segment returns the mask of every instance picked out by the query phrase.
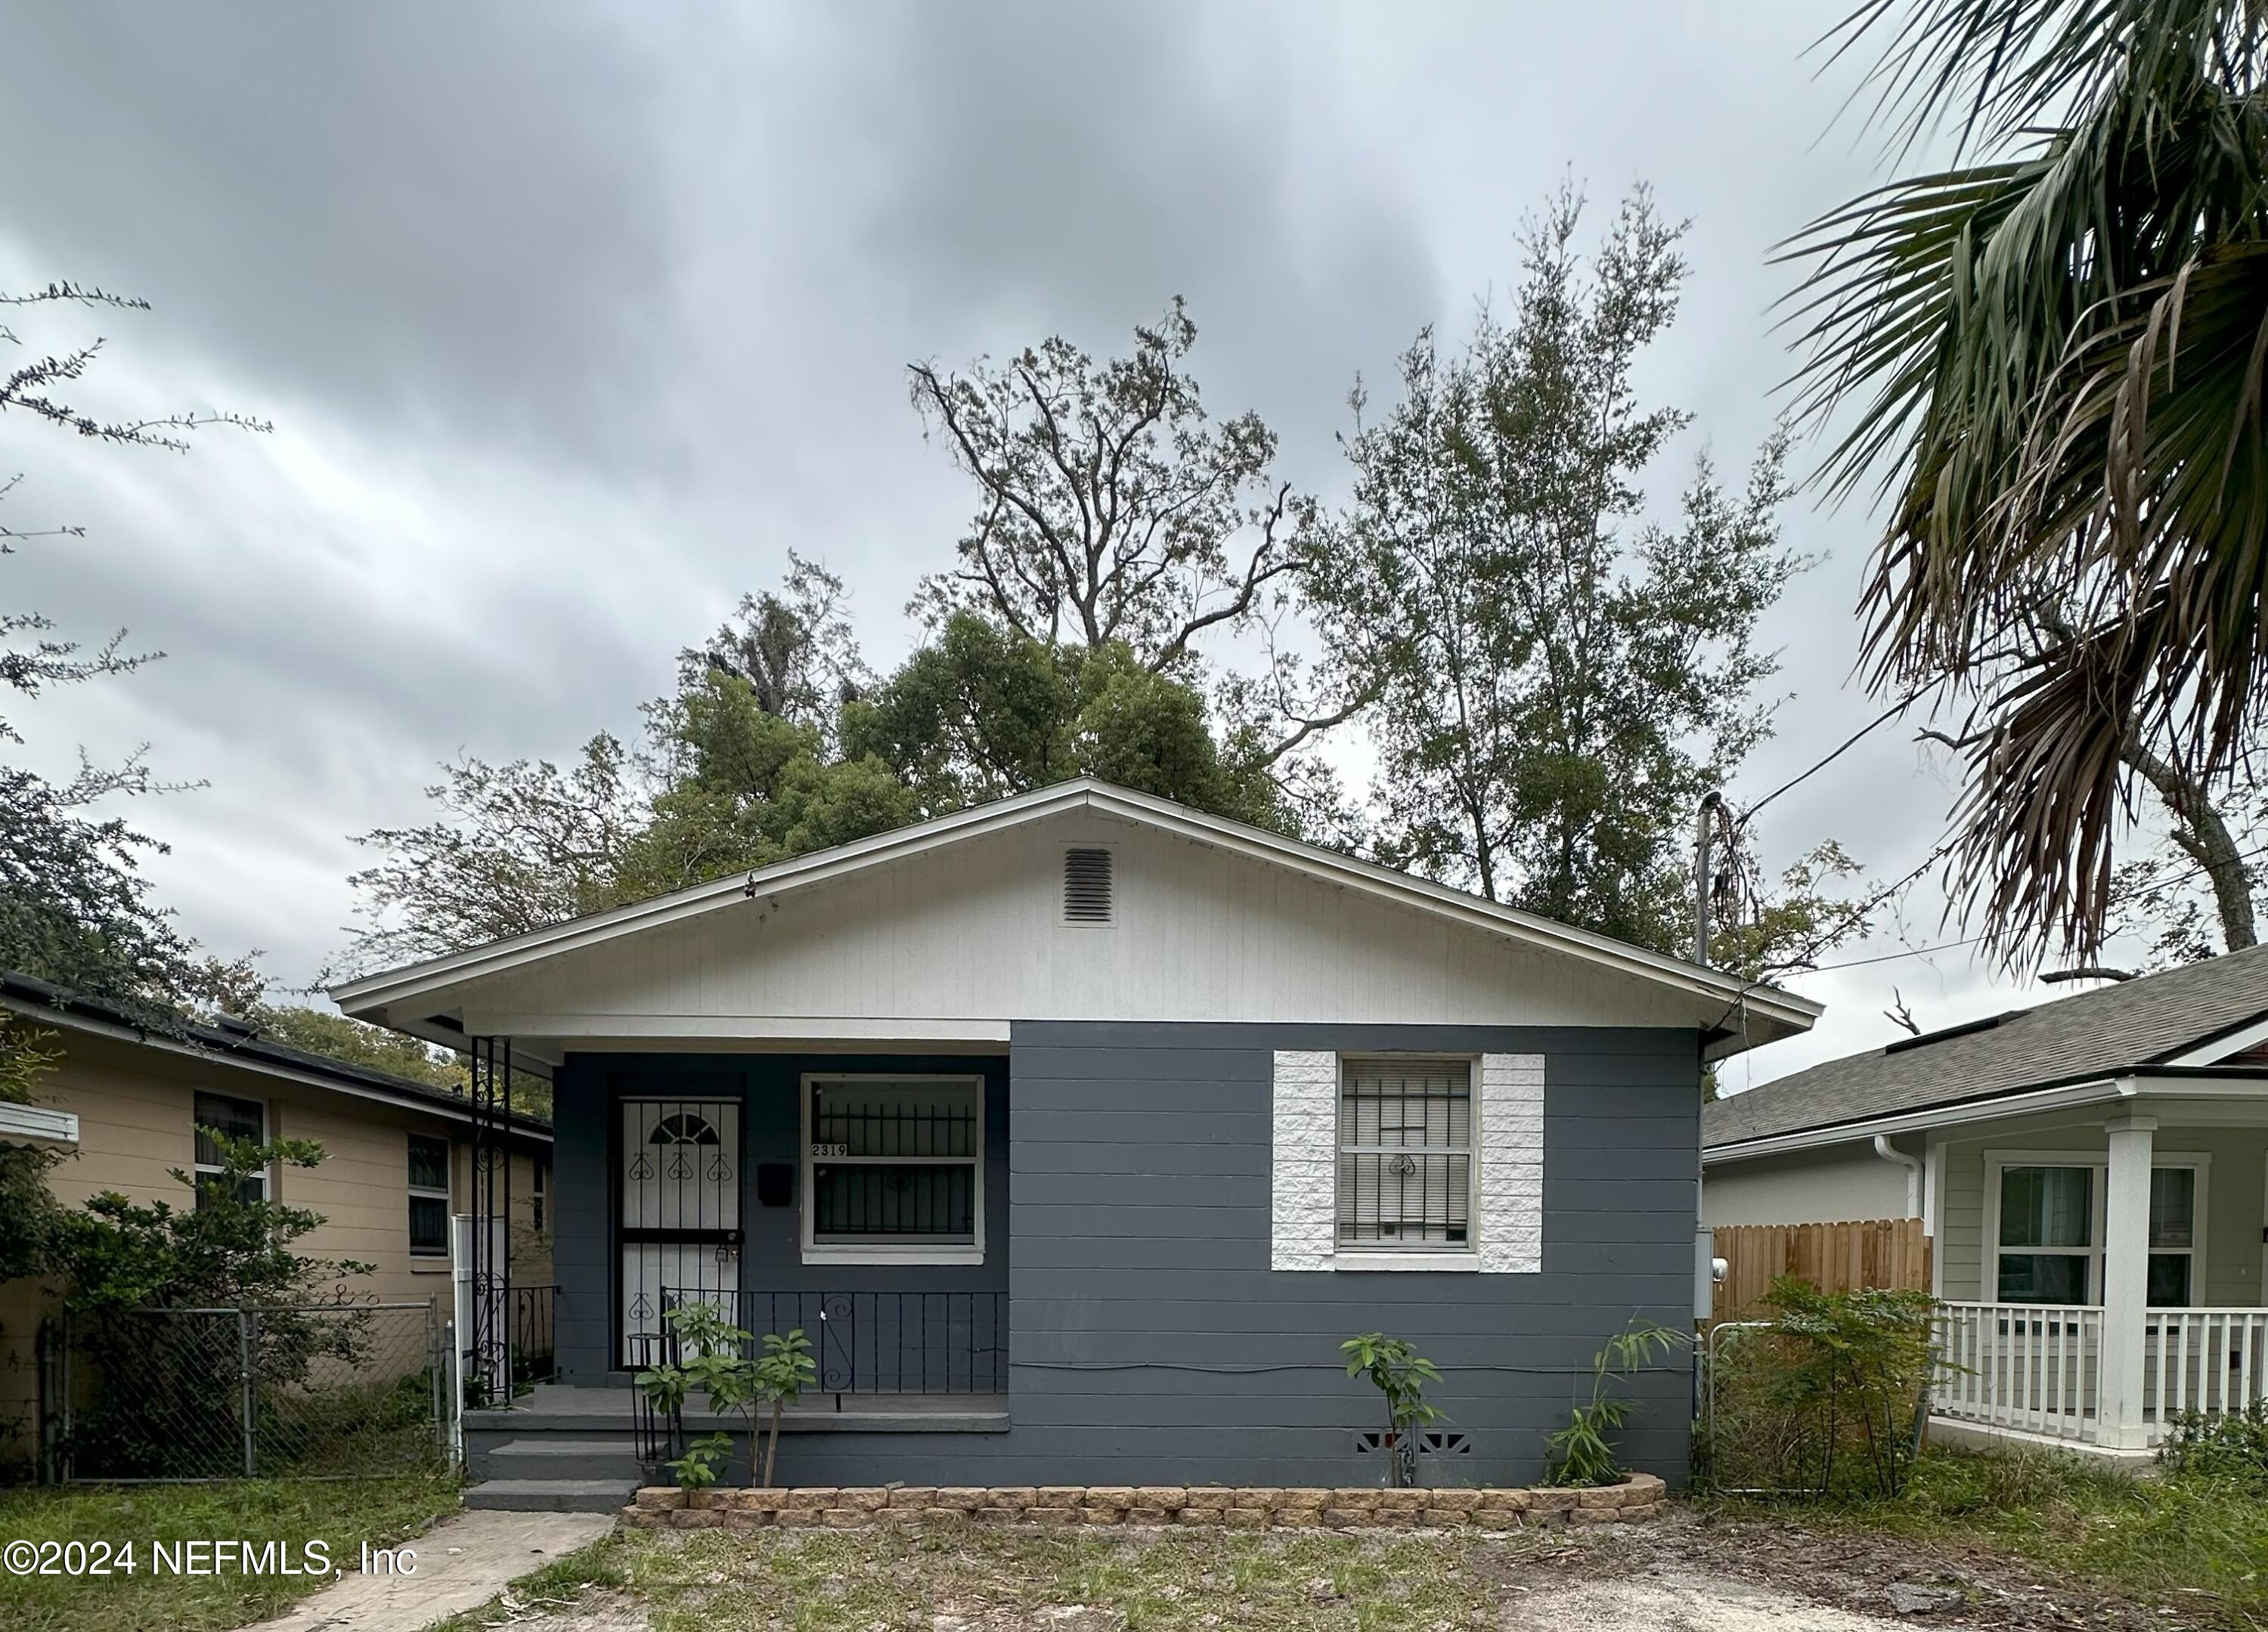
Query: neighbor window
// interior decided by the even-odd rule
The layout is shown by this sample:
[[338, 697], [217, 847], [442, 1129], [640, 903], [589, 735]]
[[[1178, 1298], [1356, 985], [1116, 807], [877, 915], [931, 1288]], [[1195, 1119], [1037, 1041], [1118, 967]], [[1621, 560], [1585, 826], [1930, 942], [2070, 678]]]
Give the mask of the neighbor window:
[[531, 1204], [531, 1222], [534, 1230], [541, 1235], [546, 1229], [549, 1164], [540, 1160], [534, 1164]]
[[409, 1249], [416, 1256], [446, 1256], [450, 1252], [449, 1230], [452, 1201], [450, 1182], [451, 1145], [446, 1138], [411, 1134], [408, 1144]]
[[939, 1252], [959, 1258], [980, 1253], [983, 1084], [978, 1079], [806, 1078], [806, 1246], [822, 1257], [915, 1255]]
[[[1999, 1168], [1996, 1296], [2000, 1302], [2088, 1305], [2101, 1301], [2103, 1167], [2097, 1165], [2007, 1165]], [[2153, 1307], [2188, 1306], [2197, 1289], [2198, 1228], [2202, 1182], [2198, 1166], [2186, 1162], [2153, 1166], [2148, 1208], [2146, 1303]]]
[[[195, 1177], [197, 1182], [197, 1205], [207, 1204], [205, 1180], [220, 1178], [225, 1167], [222, 1151], [206, 1130], [213, 1130], [232, 1139], [261, 1144], [266, 1141], [264, 1105], [217, 1093], [196, 1092], [193, 1103]], [[262, 1172], [246, 1176], [239, 1182], [238, 1197], [248, 1202], [267, 1198], [267, 1175]]]
[[2181, 1307], [2191, 1305], [2196, 1230], [2197, 1170], [2190, 1167], [2161, 1167], [2153, 1171], [2150, 1198], [2147, 1304], [2154, 1307]]
[[1349, 1060], [1342, 1065], [1338, 1119], [1337, 1241], [1340, 1247], [1463, 1251], [1472, 1247], [1473, 1132], [1472, 1070], [1469, 1061]]
[[2007, 1166], [2000, 1173], [1997, 1298], [2000, 1302], [2077, 1305], [2088, 1304], [2094, 1246], [2093, 1214], [2095, 1169], [2088, 1166]]

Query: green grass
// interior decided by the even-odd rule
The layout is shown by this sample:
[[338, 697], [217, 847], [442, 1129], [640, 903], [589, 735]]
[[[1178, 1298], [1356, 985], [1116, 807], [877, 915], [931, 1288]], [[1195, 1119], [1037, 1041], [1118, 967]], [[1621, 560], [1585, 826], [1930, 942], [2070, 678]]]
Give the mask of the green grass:
[[0, 1624], [12, 1632], [138, 1632], [146, 1628], [186, 1632], [234, 1627], [280, 1613], [325, 1582], [303, 1577], [162, 1574], [151, 1567], [151, 1543], [210, 1540], [282, 1542], [295, 1552], [310, 1539], [328, 1542], [334, 1562], [350, 1566], [364, 1540], [378, 1546], [409, 1535], [459, 1504], [455, 1481], [438, 1478], [271, 1481], [0, 1490], [0, 1543], [10, 1540], [133, 1542], [136, 1572], [103, 1578], [0, 1574]]
[[1813, 1525], [1878, 1530], [1955, 1549], [1975, 1548], [2016, 1557], [2066, 1578], [2078, 1578], [2190, 1611], [2215, 1610], [2234, 1625], [2268, 1622], [2268, 1490], [2257, 1481], [2189, 1476], [2134, 1477], [2051, 1452], [1931, 1452], [1918, 1465], [1908, 1490], [1900, 1498], [1815, 1506], [1722, 1504], [1735, 1511], [1765, 1512]]
[[[1506, 1585], [1523, 1558], [1565, 1543], [1565, 1536], [1490, 1537], [1452, 1532], [1381, 1540], [1325, 1533], [1167, 1532], [1150, 1535], [975, 1528], [920, 1536], [898, 1531], [630, 1533], [609, 1538], [513, 1584], [516, 1604], [551, 1608], [585, 1595], [625, 1594], [650, 1614], [654, 1632], [929, 1632], [944, 1614], [981, 1624], [1018, 1623], [1045, 1606], [1089, 1606], [1123, 1613], [1129, 1632], [1219, 1632], [1220, 1628], [1262, 1627], [1278, 1632], [1356, 1632], [1493, 1627]], [[508, 1624], [514, 1610], [501, 1600], [433, 1629], [462, 1632]]]

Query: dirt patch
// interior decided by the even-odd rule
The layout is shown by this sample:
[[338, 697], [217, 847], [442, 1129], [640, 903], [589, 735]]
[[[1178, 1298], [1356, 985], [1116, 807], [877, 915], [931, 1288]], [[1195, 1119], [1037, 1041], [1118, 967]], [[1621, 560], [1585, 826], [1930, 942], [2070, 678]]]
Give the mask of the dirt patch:
[[[1879, 1533], [1859, 1534], [1770, 1519], [1727, 1519], [1683, 1512], [1654, 1526], [1604, 1533], [1594, 1543], [1530, 1557], [1513, 1578], [1541, 1590], [1546, 1575], [1594, 1587], [1640, 1585], [1656, 1603], [1682, 1595], [1690, 1602], [1696, 1625], [1730, 1628], [1782, 1602], [1824, 1606], [1879, 1626], [1887, 1622], [1911, 1628], [1945, 1625], [2031, 1629], [2083, 1628], [2132, 1632], [2145, 1628], [2220, 1627], [2229, 1623], [2209, 1605], [2191, 1613], [2107, 1596], [2090, 1584], [2055, 1578], [2003, 1555], [1976, 1549], [1950, 1548]], [[1624, 1595], [1621, 1619], [1602, 1619], [1601, 1626], [1676, 1627], [1679, 1621], [1650, 1617]], [[1581, 1591], [1561, 1592], [1557, 1602], [1572, 1617], [1587, 1606]], [[1602, 1606], [1617, 1603], [1616, 1593], [1594, 1595]], [[1746, 1622], [1761, 1628], [1781, 1623], [1768, 1617]]]

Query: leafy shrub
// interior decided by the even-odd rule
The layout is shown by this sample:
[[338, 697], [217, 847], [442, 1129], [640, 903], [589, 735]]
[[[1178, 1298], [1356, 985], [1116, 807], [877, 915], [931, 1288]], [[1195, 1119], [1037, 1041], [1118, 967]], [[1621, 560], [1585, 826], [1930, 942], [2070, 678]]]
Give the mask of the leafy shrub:
[[2213, 1417], [2192, 1408], [2172, 1416], [2156, 1457], [2168, 1474], [2199, 1478], [2228, 1479], [2253, 1485], [2268, 1486], [2268, 1400], [2254, 1400], [2241, 1411]]
[[1936, 1358], [1933, 1340], [1933, 1299], [1922, 1292], [1879, 1289], [1825, 1292], [1800, 1276], [1777, 1277], [1762, 1303], [1773, 1317], [1764, 1330], [1734, 1333], [1714, 1347], [1708, 1384], [1710, 1405], [1697, 1474], [1718, 1489], [1755, 1488], [1844, 1496], [1896, 1496], [1907, 1485], [1918, 1451], [1920, 1415]]
[[[674, 1424], [680, 1424], [685, 1400], [696, 1391], [704, 1395], [713, 1413], [749, 1416], [759, 1401], [770, 1404], [769, 1431], [761, 1474], [763, 1487], [772, 1482], [784, 1407], [795, 1401], [817, 1372], [809, 1342], [801, 1329], [764, 1334], [757, 1357], [751, 1359], [747, 1350], [756, 1341], [751, 1333], [732, 1323], [719, 1305], [697, 1301], [669, 1308], [665, 1313], [677, 1356], [639, 1374], [635, 1381], [648, 1400]], [[682, 1456], [666, 1464], [687, 1492], [696, 1492], [714, 1483], [731, 1458], [732, 1438], [720, 1430], [688, 1445]]]
[[1589, 1400], [1573, 1405], [1568, 1426], [1546, 1436], [1546, 1484], [1566, 1487], [1592, 1487], [1619, 1483], [1628, 1474], [1606, 1436], [1624, 1427], [1636, 1402], [1610, 1393], [1609, 1387], [1644, 1367], [1649, 1361], [1687, 1341], [1683, 1334], [1653, 1323], [1635, 1323], [1609, 1340], [1594, 1356]]
[[1382, 1446], [1389, 1454], [1390, 1482], [1398, 1489], [1414, 1483], [1416, 1433], [1443, 1416], [1440, 1409], [1423, 1397], [1426, 1384], [1441, 1380], [1440, 1371], [1403, 1340], [1373, 1332], [1346, 1339], [1340, 1347], [1349, 1378], [1366, 1377], [1379, 1389], [1387, 1408], [1388, 1424]]

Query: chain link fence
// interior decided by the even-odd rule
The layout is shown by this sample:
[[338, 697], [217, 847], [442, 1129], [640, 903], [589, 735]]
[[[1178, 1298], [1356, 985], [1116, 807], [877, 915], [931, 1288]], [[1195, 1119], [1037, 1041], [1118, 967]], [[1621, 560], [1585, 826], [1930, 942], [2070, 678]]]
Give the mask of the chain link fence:
[[43, 1327], [40, 1354], [42, 1459], [47, 1477], [58, 1481], [119, 1482], [258, 1477], [306, 1478], [387, 1476], [437, 1469], [449, 1452], [447, 1342], [443, 1323], [431, 1303], [206, 1309], [126, 1309], [61, 1317]]

